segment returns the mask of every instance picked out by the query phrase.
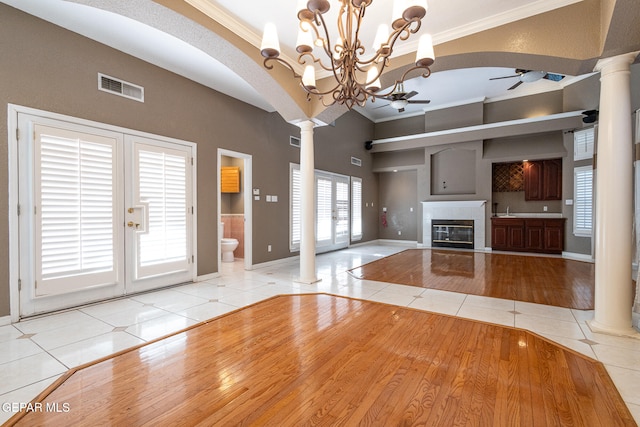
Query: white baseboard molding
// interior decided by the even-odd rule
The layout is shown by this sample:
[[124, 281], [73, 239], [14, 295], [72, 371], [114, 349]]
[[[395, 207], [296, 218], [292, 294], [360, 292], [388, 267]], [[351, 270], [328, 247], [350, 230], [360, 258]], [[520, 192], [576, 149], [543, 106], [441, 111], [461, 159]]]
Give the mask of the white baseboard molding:
[[594, 261], [593, 257], [591, 255], [568, 252], [564, 252], [563, 250], [562, 254], [562, 258], [568, 259], [593, 263]]
[[0, 326], [4, 326], [9, 325], [12, 323], [11, 318], [11, 316], [2, 316], [4, 317], [0, 317]]
[[216, 273], [205, 274], [207, 275], [201, 275], [196, 277], [196, 282], [200, 282], [208, 280], [216, 279], [221, 277], [221, 274], [218, 272], [214, 272]]
[[417, 248], [418, 246], [418, 242], [416, 241], [401, 240], [385, 239], [377, 239], [376, 243], [381, 245], [402, 246]]
[[[275, 266], [286, 263], [299, 260], [301, 256], [297, 255], [291, 257], [283, 258], [275, 260], [257, 264], [253, 264], [252, 269], [251, 267], [252, 270], [257, 269]], [[322, 254], [317, 254], [320, 255]]]

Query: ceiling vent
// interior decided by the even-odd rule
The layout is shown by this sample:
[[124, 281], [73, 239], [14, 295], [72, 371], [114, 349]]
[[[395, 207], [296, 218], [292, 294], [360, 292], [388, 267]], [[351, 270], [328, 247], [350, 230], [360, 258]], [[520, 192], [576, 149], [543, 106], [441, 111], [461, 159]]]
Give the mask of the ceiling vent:
[[99, 73], [98, 74], [98, 89], [107, 92], [141, 102], [144, 102], [144, 88], [140, 86], [118, 79]]

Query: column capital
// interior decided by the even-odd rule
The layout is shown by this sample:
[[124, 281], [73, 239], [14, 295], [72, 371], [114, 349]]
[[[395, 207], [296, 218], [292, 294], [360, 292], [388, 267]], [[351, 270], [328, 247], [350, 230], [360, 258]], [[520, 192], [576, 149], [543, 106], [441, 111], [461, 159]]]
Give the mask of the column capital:
[[636, 58], [640, 53], [640, 51], [637, 51], [598, 60], [595, 67], [594, 66], [594, 71], [599, 72], [603, 74], [608, 74], [613, 72], [622, 71], [629, 71], [630, 65], [634, 62]]
[[315, 126], [315, 124], [313, 121], [309, 120], [298, 122], [293, 124], [298, 127], [302, 129], [300, 130], [307, 131], [312, 131]]

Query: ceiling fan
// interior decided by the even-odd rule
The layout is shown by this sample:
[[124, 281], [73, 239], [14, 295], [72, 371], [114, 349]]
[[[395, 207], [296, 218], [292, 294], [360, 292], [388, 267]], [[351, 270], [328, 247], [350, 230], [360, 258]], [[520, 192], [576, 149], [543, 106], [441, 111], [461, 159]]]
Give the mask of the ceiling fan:
[[412, 100], [410, 99], [419, 93], [414, 90], [408, 93], [404, 91], [403, 84], [399, 84], [397, 91], [394, 92], [386, 96], [380, 98], [391, 102], [390, 104], [384, 105], [376, 108], [380, 108], [388, 106], [398, 110], [398, 112], [405, 112], [405, 107], [409, 104], [427, 104], [431, 102], [430, 100]]
[[510, 90], [515, 89], [523, 83], [529, 83], [537, 81], [541, 79], [546, 79], [552, 81], [558, 81], [562, 80], [566, 76], [558, 74], [548, 73], [544, 71], [535, 70], [515, 69], [515, 75], [492, 78], [489, 80], [494, 80], [512, 78], [518, 77], [519, 81], [509, 88], [507, 89]]

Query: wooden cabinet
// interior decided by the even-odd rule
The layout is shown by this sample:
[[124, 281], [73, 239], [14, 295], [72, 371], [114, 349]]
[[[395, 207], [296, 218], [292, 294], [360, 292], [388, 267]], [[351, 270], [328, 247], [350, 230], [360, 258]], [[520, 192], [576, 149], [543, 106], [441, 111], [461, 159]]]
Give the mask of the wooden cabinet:
[[491, 231], [492, 239], [492, 249], [497, 250], [548, 253], [554, 253], [558, 254], [562, 252], [564, 248], [564, 230], [565, 218], [506, 218], [494, 217], [491, 219], [492, 227]]
[[547, 159], [549, 160], [529, 161], [524, 163], [524, 182], [525, 200], [529, 201], [542, 200], [561, 200], [562, 196], [562, 159]]

